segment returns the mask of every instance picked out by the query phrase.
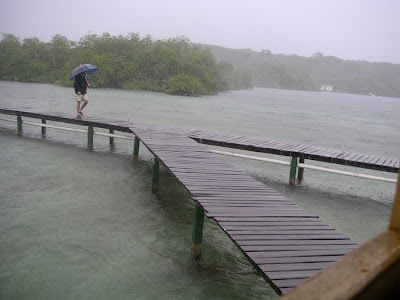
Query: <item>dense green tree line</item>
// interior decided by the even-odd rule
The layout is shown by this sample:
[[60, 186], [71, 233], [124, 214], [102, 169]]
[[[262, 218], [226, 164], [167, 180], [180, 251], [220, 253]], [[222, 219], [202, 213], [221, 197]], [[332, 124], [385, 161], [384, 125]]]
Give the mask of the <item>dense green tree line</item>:
[[223, 61], [217, 62], [210, 50], [206, 47], [190, 43], [186, 38], [180, 37], [163, 40], [153, 41], [150, 36], [141, 37], [137, 34], [130, 34], [126, 36], [114, 36], [107, 33], [100, 36], [92, 34], [85, 35], [77, 42], [71, 41], [60, 35], [53, 36], [50, 42], [43, 42], [36, 38], [27, 38], [22, 40], [11, 34], [3, 34], [3, 38], [0, 43], [0, 79], [33, 82], [53, 83], [65, 86], [73, 86], [69, 79], [72, 69], [84, 63], [90, 63], [99, 67], [100, 71], [90, 76], [92, 85], [98, 87], [148, 90], [181, 95], [194, 95], [215, 94], [222, 91], [248, 88], [252, 88], [252, 72], [244, 68], [236, 68], [229, 63]]
[[239, 50], [223, 48], [218, 46], [206, 45], [218, 59], [229, 61], [239, 67], [246, 68], [252, 70], [253, 74], [254, 85], [260, 87], [280, 88], [315, 91], [320, 89], [321, 85], [332, 85], [334, 91], [361, 94], [372, 94], [384, 96], [396, 97], [400, 98], [400, 64], [380, 63], [373, 63], [365, 61], [355, 61], [345, 60], [331, 56], [325, 56], [320, 53], [316, 53], [311, 57], [303, 57], [296, 55], [289, 55], [273, 54], [267, 50], [256, 52], [249, 49], [243, 49]]

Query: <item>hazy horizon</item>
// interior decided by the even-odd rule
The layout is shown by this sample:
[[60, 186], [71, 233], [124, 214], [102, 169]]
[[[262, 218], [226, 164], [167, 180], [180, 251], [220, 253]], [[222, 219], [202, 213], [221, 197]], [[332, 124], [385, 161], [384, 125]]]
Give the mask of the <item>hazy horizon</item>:
[[301, 1], [285, 0], [277, 2], [264, 0], [234, 1], [221, 0], [215, 1], [206, 0], [201, 2], [180, 0], [162, 1], [157, 0], [137, 1], [115, 0], [111, 2], [90, 0], [77, 4], [45, 0], [1, 0], [0, 5], [0, 33], [13, 34], [21, 39], [36, 37], [45, 42], [50, 40], [52, 36], [59, 34], [75, 42], [88, 33], [100, 35], [107, 32], [114, 36], [137, 33], [141, 36], [151, 35], [153, 39], [159, 40], [183, 36], [187, 38], [193, 43], [209, 44], [232, 49], [251, 49], [258, 52], [268, 50], [275, 54], [296, 55], [309, 57], [318, 52], [326, 56], [333, 56], [347, 60], [365, 60], [371, 62], [384, 62], [400, 64], [400, 42], [397, 37], [400, 20], [397, 15], [400, 10], [400, 1], [392, 0], [378, 0], [328, 1], [309, 0]]

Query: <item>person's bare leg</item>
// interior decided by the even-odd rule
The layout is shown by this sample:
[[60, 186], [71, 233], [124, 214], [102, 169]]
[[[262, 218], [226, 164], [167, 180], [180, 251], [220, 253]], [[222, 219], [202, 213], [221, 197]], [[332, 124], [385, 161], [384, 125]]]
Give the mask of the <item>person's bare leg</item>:
[[79, 101], [77, 101], [77, 114], [78, 116], [81, 109], [80, 106], [81, 102]]
[[87, 106], [88, 102], [86, 99], [84, 102], [83, 100], [83, 104], [81, 108], [80, 107], [80, 111], [81, 113], [83, 109], [85, 109], [83, 108]]

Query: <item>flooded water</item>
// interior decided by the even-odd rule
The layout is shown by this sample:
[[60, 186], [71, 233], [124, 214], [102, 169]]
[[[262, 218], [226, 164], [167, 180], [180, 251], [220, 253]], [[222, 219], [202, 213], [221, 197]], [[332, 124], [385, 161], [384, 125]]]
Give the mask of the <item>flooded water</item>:
[[[16, 137], [16, 124], [0, 120], [0, 299], [111, 299], [273, 299], [278, 297], [215, 222], [206, 219], [203, 237], [203, 257], [197, 262], [191, 257], [191, 242], [193, 205], [187, 192], [166, 169], [161, 168], [159, 196], [151, 194], [151, 155], [142, 145], [138, 164], [132, 162], [132, 142], [117, 140], [115, 147], [110, 148], [107, 138], [95, 136], [94, 152], [87, 151], [85, 134], [48, 129], [44, 139], [38, 127], [24, 126], [24, 137]], [[208, 130], [223, 133], [270, 138], [400, 159], [400, 99], [341, 94], [263, 89], [239, 91], [198, 98], [178, 97], [155, 93], [97, 89], [91, 89], [85, 115]], [[303, 208], [319, 215], [321, 219], [358, 243], [363, 243], [387, 227], [396, 184], [305, 170], [304, 182], [295, 186], [288, 186], [289, 167], [226, 157], [220, 157], [233, 165], [290, 198]], [[27, 106], [75, 113], [73, 89], [41, 84], [0, 82], [0, 104]], [[394, 174], [305, 161], [311, 164], [391, 178], [397, 178]], [[285, 157], [256, 154], [261, 156], [289, 160]]]

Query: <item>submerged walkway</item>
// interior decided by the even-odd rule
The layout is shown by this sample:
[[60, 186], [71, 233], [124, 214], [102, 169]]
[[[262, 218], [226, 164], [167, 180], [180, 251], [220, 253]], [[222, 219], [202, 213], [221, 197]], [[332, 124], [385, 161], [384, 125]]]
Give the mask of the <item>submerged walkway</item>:
[[[135, 123], [129, 124], [125, 121], [107, 120], [89, 117], [77, 119], [70, 114], [50, 112], [27, 108], [0, 108], [0, 113], [75, 124], [92, 127], [106, 128], [135, 134], [154, 156], [156, 160], [165, 165], [188, 190], [193, 200], [205, 210], [207, 216], [215, 220], [218, 224], [249, 259], [278, 293], [285, 293], [356, 247], [355, 243], [329, 226], [320, 221], [317, 216], [307, 212], [282, 195], [221, 160], [203, 145], [191, 138], [207, 143], [227, 143], [233, 145], [247, 145], [247, 150], [257, 147], [271, 151], [281, 144], [281, 155], [286, 151], [305, 154], [304, 150], [298, 150], [304, 146], [286, 145], [281, 142], [270, 144], [259, 139], [248, 139], [240, 136], [232, 140], [231, 136], [206, 134], [202, 131], [188, 131]], [[398, 160], [385, 164], [386, 158], [382, 166], [398, 168]], [[330, 155], [321, 153], [322, 150], [315, 150], [316, 156]]]

